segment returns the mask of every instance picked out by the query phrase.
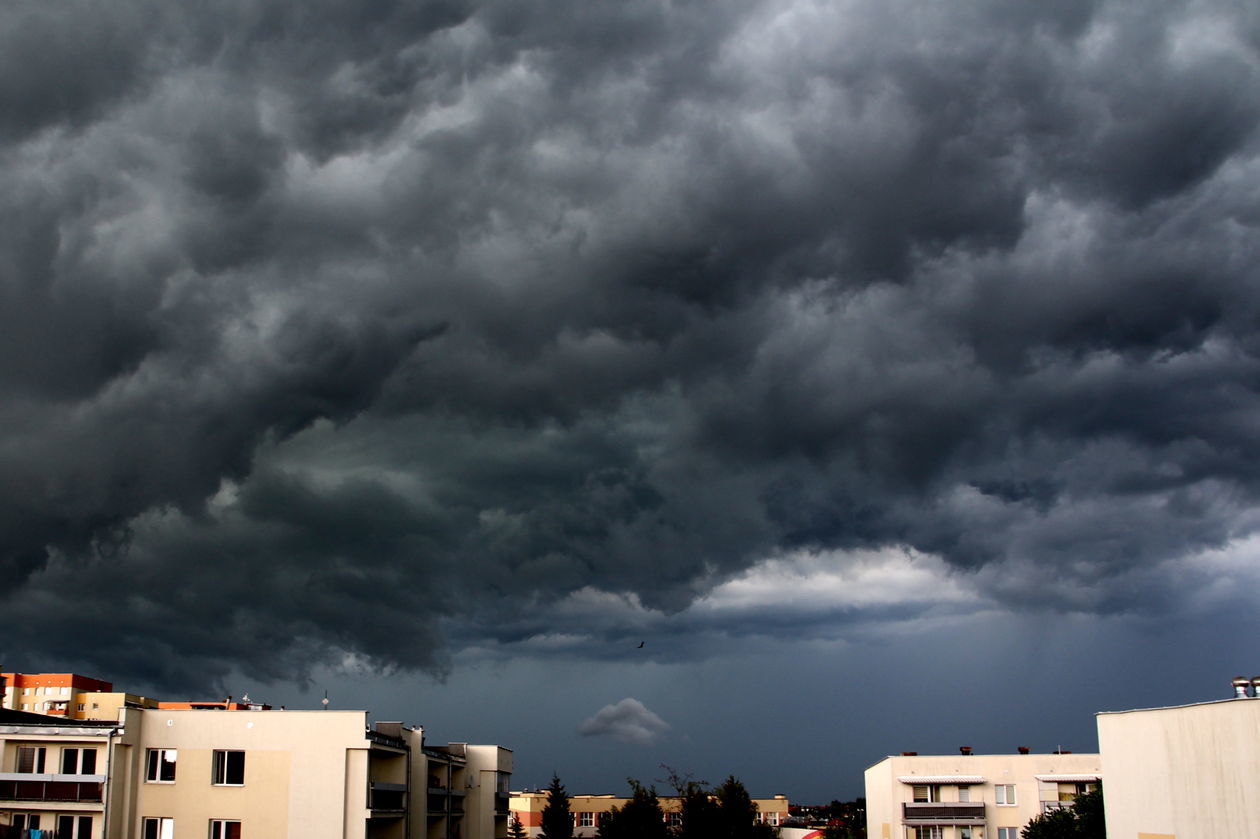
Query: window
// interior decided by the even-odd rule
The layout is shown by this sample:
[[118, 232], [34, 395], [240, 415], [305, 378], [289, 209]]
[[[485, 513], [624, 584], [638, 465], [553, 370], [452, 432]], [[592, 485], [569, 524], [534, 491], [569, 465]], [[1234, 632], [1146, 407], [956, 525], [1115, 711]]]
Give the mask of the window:
[[973, 832], [971, 826], [960, 826], [956, 828], [956, 839], [973, 839]]
[[24, 746], [18, 748], [17, 773], [36, 774], [44, 773], [46, 752], [45, 747], [34, 747]]
[[933, 826], [918, 826], [914, 828], [915, 832], [915, 839], [943, 839], [943, 828], [938, 825]]
[[77, 709], [80, 713], [81, 712], [85, 711], [86, 709], [85, 703], [77, 703]]
[[23, 687], [23, 695], [27, 696], [31, 695], [32, 691], [33, 690], [29, 687], [25, 687], [24, 689]]
[[149, 749], [147, 753], [146, 782], [155, 783], [167, 783], [175, 781], [176, 771], [177, 749]]
[[14, 829], [19, 831], [26, 830], [35, 830], [40, 828], [40, 814], [28, 814], [14, 813], [11, 818], [11, 825]]
[[996, 803], [999, 805], [1011, 806], [1016, 805], [1016, 796], [1015, 785], [1011, 784], [1009, 785], [995, 785], [996, 793]]
[[670, 811], [665, 813], [665, 819], [667, 826], [675, 828], [681, 828], [682, 822], [682, 815], [681, 811]]
[[970, 802], [970, 788], [967, 786], [959, 786], [958, 791], [958, 802]]
[[240, 839], [241, 835], [241, 821], [219, 820], [210, 820], [210, 839]]
[[576, 826], [581, 827], [594, 827], [595, 825], [594, 812], [578, 812], [576, 815], [577, 819]]
[[57, 839], [92, 839], [92, 824], [93, 820], [91, 816], [59, 815], [57, 819]]
[[92, 710], [99, 710], [99, 703], [93, 701], [92, 706]]
[[997, 829], [997, 839], [1019, 839], [1019, 835], [1020, 828], [1014, 827], [1001, 827]]
[[153, 818], [147, 817], [142, 820], [142, 839], [174, 839], [174, 818]]
[[217, 785], [244, 785], [245, 751], [238, 751], [216, 750], [214, 754], [212, 784]]
[[940, 801], [940, 786], [934, 785], [918, 785], [913, 787], [913, 801], [924, 803]]
[[96, 768], [97, 750], [93, 748], [63, 748], [61, 754], [61, 773], [70, 775], [79, 774], [91, 775], [95, 773]]

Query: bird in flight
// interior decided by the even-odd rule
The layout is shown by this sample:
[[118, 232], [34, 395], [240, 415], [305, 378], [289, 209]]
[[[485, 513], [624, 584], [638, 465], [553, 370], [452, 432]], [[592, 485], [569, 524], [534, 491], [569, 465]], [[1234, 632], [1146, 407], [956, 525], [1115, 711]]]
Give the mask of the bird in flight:
[[644, 641], [641, 641], [638, 647], [640, 649], [644, 647], [645, 643]]

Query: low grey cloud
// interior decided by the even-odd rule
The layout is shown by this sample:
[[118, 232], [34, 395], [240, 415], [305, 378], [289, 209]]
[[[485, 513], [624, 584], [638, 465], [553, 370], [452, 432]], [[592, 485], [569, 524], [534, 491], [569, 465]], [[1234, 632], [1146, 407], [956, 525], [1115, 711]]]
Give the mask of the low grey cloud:
[[[235, 669], [279, 681], [351, 655], [376, 667], [448, 672], [452, 649], [568, 634], [617, 641], [653, 615], [700, 621], [688, 607], [771, 557], [811, 552], [843, 568], [864, 551], [914, 551], [973, 581], [995, 608], [1123, 613], [1163, 608], [1175, 586], [1146, 571], [1236, 544], [1256, 531], [1260, 334], [1258, 152], [1260, 33], [1254, 13], [1226, 0], [1163, 8], [1117, 0], [1015, 6], [996, 2], [729, 3], [719, 11], [686, 3], [377, 2], [205, 3], [192, 10], [136, 0], [95, 8], [13, 5], [0, 15], [0, 226], [0, 603], [10, 626], [6, 664], [50, 660], [193, 690]], [[564, 612], [587, 589], [634, 600], [643, 611], [628, 624]], [[880, 617], [843, 605], [817, 624], [857, 626]], [[786, 617], [765, 611], [743, 618], [771, 629]]]
[[628, 697], [616, 703], [604, 706], [592, 716], [581, 723], [576, 731], [583, 736], [607, 736], [624, 743], [643, 746], [650, 745], [669, 729], [668, 724], [636, 699]]

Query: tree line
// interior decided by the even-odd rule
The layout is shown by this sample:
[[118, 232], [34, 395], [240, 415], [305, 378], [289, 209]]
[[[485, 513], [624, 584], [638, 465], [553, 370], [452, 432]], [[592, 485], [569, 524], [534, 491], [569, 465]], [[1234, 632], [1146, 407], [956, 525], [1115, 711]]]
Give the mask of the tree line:
[[[775, 828], [758, 821], [758, 809], [741, 782], [732, 775], [715, 788], [704, 782], [682, 777], [670, 769], [670, 783], [680, 804], [675, 824], [668, 824], [655, 786], [647, 786], [632, 778], [628, 780], [631, 790], [630, 799], [623, 806], [601, 814], [596, 826], [598, 839], [775, 839]], [[575, 828], [568, 795], [558, 776], [553, 776], [547, 790], [547, 800], [541, 814], [541, 839], [573, 839]], [[510, 839], [525, 839], [526, 831], [513, 819], [509, 833]]]

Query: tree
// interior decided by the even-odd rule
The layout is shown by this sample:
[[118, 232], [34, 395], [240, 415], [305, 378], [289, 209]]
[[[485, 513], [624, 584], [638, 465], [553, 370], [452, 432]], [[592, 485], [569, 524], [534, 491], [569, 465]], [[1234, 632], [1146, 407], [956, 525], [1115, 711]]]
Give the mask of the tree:
[[833, 800], [827, 808], [827, 826], [824, 831], [823, 839], [866, 839], [866, 804], [864, 796], [848, 802]]
[[616, 808], [602, 815], [598, 827], [598, 836], [602, 839], [667, 839], [669, 833], [655, 787], [646, 788], [635, 779], [628, 779], [633, 792], [632, 798], [622, 808]]
[[758, 821], [758, 809], [742, 783], [732, 775], [727, 778], [714, 794], [718, 808], [718, 832], [715, 836], [725, 839], [774, 839], [775, 829]]
[[1031, 820], [1021, 833], [1022, 839], [1105, 839], [1104, 805], [1102, 788], [1101, 784], [1092, 791], [1078, 796], [1071, 806], [1047, 812]]
[[528, 839], [528, 834], [518, 818], [512, 817], [509, 824], [508, 833], [508, 839]]
[[573, 819], [567, 793], [558, 776], [554, 774], [547, 789], [547, 801], [541, 813], [541, 839], [572, 839], [574, 830]]

